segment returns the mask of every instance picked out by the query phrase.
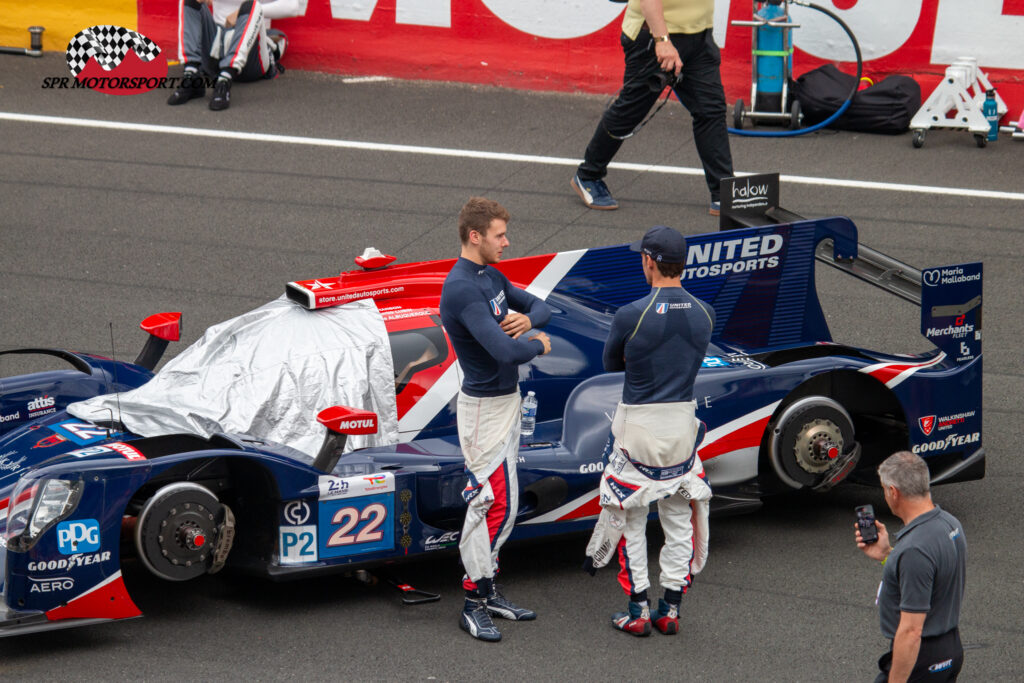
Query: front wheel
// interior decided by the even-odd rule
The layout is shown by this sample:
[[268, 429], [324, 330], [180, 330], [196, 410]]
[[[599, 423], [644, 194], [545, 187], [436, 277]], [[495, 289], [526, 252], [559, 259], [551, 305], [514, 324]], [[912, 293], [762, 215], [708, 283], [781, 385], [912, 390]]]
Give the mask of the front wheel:
[[831, 488], [849, 473], [859, 452], [854, 437], [853, 422], [846, 410], [833, 399], [822, 396], [810, 396], [798, 400], [786, 407], [771, 429], [769, 447], [770, 460], [775, 472], [783, 483], [795, 489], [806, 488], [821, 488], [824, 483]]
[[139, 515], [135, 530], [135, 542], [140, 559], [150, 572], [163, 579], [173, 581], [185, 581], [219, 569], [226, 559], [234, 534], [234, 518], [229, 507], [221, 503], [209, 489], [191, 482], [178, 482], [161, 487], [144, 505]]

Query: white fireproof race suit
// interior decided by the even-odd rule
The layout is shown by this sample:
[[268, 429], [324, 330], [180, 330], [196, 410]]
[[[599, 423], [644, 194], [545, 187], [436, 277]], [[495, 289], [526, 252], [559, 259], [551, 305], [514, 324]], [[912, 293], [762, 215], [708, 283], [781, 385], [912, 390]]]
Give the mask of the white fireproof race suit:
[[477, 589], [476, 582], [483, 578], [493, 579], [498, 569], [498, 552], [513, 528], [518, 504], [517, 462], [519, 441], [521, 396], [518, 391], [511, 394], [493, 397], [475, 397], [459, 392], [457, 404], [457, 426], [468, 479], [463, 495], [468, 505], [459, 547], [466, 574], [463, 580], [463, 587], [470, 592]]
[[695, 574], [700, 572], [707, 560], [709, 503], [712, 493], [696, 450], [699, 422], [695, 417], [695, 402], [687, 401], [636, 405], [619, 403], [612, 423], [613, 449], [603, 473], [600, 486], [601, 512], [586, 551], [596, 567], [606, 566], [614, 553], [618, 555], [620, 564], [619, 581], [626, 594], [638, 594], [648, 588], [646, 524], [650, 503], [656, 501], [665, 538], [660, 558], [662, 588], [685, 592]]

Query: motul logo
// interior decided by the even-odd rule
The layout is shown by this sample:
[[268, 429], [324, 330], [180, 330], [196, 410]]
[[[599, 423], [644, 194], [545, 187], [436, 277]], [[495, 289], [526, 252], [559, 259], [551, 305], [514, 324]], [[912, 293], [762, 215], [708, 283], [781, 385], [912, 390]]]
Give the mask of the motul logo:
[[338, 430], [369, 428], [375, 427], [375, 420], [371, 419], [357, 419], [355, 420], [348, 420], [340, 422], [338, 426]]

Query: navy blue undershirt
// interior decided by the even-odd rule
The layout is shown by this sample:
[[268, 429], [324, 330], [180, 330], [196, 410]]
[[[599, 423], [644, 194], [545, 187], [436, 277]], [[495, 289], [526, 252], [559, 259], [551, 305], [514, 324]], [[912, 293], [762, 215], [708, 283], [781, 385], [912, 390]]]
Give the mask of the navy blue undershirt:
[[694, 381], [703, 360], [714, 325], [714, 309], [681, 287], [653, 288], [648, 296], [624, 306], [616, 312], [604, 349], [603, 360], [606, 372], [626, 370], [622, 401], [628, 405], [688, 401], [693, 399]]
[[543, 353], [543, 344], [538, 340], [528, 340], [529, 332], [515, 340], [503, 331], [500, 325], [510, 308], [528, 316], [534, 328], [543, 327], [551, 318], [551, 309], [540, 299], [513, 286], [504, 275], [492, 267], [480, 265], [460, 256], [445, 280], [440, 300], [440, 316], [451, 341], [463, 372], [462, 391], [468, 395], [477, 397], [506, 395], [517, 391], [519, 365]]

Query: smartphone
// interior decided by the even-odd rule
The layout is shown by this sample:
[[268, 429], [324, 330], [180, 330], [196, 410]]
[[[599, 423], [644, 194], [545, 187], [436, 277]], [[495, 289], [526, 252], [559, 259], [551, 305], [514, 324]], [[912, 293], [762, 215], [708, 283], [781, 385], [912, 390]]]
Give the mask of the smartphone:
[[864, 505], [856, 508], [857, 525], [864, 543], [869, 544], [874, 543], [878, 541], [878, 536], [873, 508], [871, 505]]

